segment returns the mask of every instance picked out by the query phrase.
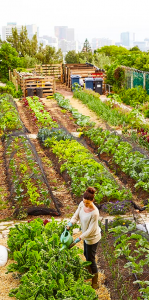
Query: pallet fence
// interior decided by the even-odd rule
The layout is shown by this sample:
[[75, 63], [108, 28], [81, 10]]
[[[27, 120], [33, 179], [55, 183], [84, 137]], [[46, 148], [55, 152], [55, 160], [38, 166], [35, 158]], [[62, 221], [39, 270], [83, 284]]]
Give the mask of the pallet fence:
[[36, 75], [46, 76], [50, 76], [54, 77], [56, 81], [61, 82], [62, 80], [62, 64], [45, 64], [43, 65], [36, 65], [35, 70]]

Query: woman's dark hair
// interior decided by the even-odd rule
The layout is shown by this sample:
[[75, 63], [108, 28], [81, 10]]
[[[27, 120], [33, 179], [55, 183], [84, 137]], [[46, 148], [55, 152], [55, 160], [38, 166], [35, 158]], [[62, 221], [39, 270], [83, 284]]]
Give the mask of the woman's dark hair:
[[93, 201], [95, 192], [96, 190], [92, 187], [88, 187], [84, 193], [83, 196], [84, 199], [88, 200]]

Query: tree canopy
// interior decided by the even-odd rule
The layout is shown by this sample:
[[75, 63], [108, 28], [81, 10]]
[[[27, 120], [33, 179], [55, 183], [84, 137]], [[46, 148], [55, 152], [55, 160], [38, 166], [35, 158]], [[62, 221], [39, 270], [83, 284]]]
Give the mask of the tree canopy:
[[38, 45], [37, 37], [36, 33], [31, 39], [28, 38], [28, 34], [27, 30], [25, 26], [23, 28], [23, 25], [20, 34], [18, 34], [17, 28], [12, 28], [12, 36], [7, 37], [7, 41], [11, 44], [11, 46], [15, 48], [18, 53], [19, 57], [23, 57], [25, 58], [24, 63], [25, 65], [26, 59], [28, 64], [29, 59], [26, 58], [32, 57], [33, 58], [32, 63], [33, 65], [33, 60], [35, 64], [40, 63], [46, 64], [63, 62], [63, 55], [61, 49], [58, 49], [58, 51], [55, 50], [55, 48], [48, 45], [47, 45], [44, 49], [43, 44]]
[[0, 51], [0, 62], [1, 60], [0, 67], [0, 78], [5, 78], [9, 79], [9, 70], [13, 71], [12, 70], [18, 67], [22, 67], [23, 65], [23, 61], [18, 55], [17, 51], [8, 43], [5, 42], [1, 44]]

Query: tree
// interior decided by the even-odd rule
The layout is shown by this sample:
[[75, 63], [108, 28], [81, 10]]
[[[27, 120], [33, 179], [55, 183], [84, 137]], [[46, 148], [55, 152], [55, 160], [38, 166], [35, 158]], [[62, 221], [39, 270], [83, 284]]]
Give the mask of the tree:
[[93, 64], [97, 66], [98, 68], [103, 69], [105, 68], [105, 65], [111, 65], [111, 61], [110, 57], [105, 55], [104, 53], [100, 53], [96, 52], [93, 56]]
[[13, 46], [19, 54], [20, 57], [24, 57], [25, 55], [34, 56], [36, 55], [38, 48], [38, 44], [37, 37], [36, 33], [31, 40], [28, 37], [28, 33], [26, 27], [27, 26], [22, 27], [20, 34], [18, 34], [17, 28], [12, 28], [12, 36], [7, 37], [7, 41], [11, 44], [12, 48]]
[[68, 51], [68, 52], [65, 57], [65, 62], [68, 64], [72, 64], [79, 63], [79, 56], [76, 52], [75, 50], [71, 50], [73, 51]]
[[132, 47], [129, 51], [136, 52], [141, 52], [141, 51], [138, 46], [136, 46]]
[[35, 57], [42, 63], [44, 64], [48, 64], [59, 63], [63, 62], [63, 55], [61, 49], [58, 49], [58, 51], [55, 50], [55, 48], [48, 45], [44, 48], [43, 47], [41, 43], [39, 49], [39, 50], [36, 55]]
[[0, 64], [0, 77], [3, 78], [9, 79], [9, 70], [13, 71], [12, 70], [18, 67], [22, 67], [23, 66], [23, 62], [21, 58], [20, 59], [17, 52], [9, 43], [3, 42], [0, 49], [0, 59], [1, 63]]
[[86, 37], [84, 44], [83, 45], [82, 52], [92, 52], [91, 47], [88, 40], [87, 39]]
[[129, 54], [129, 50], [128, 50], [125, 48], [121, 46], [110, 45], [112, 46], [104, 46], [99, 49], [96, 50], [95, 53], [103, 53], [107, 56], [112, 57], [110, 58], [114, 60], [116, 59], [118, 55], [126, 55], [124, 54], [128, 55]]

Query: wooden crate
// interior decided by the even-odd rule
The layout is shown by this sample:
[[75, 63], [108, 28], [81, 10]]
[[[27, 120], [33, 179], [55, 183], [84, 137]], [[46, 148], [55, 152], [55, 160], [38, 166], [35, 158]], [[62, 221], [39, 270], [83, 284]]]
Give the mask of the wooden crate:
[[37, 77], [27, 78], [23, 77], [23, 84], [22, 89], [24, 97], [27, 96], [27, 88], [33, 87], [36, 92], [36, 88], [41, 87], [43, 88], [43, 97], [52, 96], [55, 92], [55, 82], [54, 77], [47, 77], [35, 76]]

